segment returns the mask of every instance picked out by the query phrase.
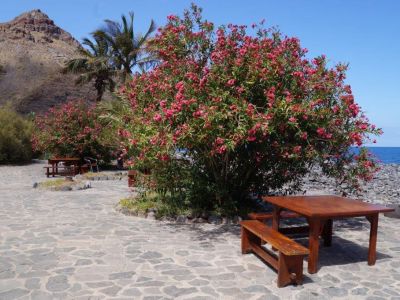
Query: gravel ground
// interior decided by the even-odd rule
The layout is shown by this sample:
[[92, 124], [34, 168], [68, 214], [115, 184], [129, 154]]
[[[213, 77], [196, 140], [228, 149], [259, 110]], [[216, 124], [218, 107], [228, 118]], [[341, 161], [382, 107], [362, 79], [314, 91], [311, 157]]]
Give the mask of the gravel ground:
[[311, 275], [306, 272], [306, 261], [304, 261], [305, 279], [303, 286], [290, 286], [279, 290], [276, 286], [276, 273], [253, 255], [241, 255], [239, 230], [238, 226], [229, 225], [219, 226], [207, 224], [178, 225], [123, 215], [115, 211], [115, 204], [129, 193], [126, 180], [94, 181], [91, 189], [76, 191], [48, 191], [31, 188], [34, 182], [46, 180], [41, 162], [25, 166], [0, 166], [0, 299], [335, 299], [400, 299], [400, 219], [380, 217], [377, 264], [371, 267], [366, 264], [369, 230], [369, 224], [362, 218], [334, 222], [333, 244], [330, 248], [321, 247], [319, 273]]

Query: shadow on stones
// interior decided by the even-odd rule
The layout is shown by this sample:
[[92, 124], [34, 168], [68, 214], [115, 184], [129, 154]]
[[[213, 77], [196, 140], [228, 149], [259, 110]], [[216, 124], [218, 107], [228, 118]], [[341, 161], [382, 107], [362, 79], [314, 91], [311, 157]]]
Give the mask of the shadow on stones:
[[[364, 218], [348, 218], [350, 219], [334, 220], [334, 229], [332, 242], [332, 246], [328, 247], [323, 246], [322, 239], [321, 240], [319, 255], [319, 265], [321, 269], [325, 266], [342, 265], [346, 265], [363, 262], [367, 265], [368, 251], [368, 246], [364, 246], [350, 240], [338, 236], [337, 234], [349, 232], [360, 234], [360, 237], [367, 243], [369, 239], [369, 222]], [[194, 237], [191, 241], [201, 241], [204, 247], [211, 246], [213, 241], [222, 241], [230, 235], [237, 238], [238, 246], [240, 243], [240, 225], [220, 225], [210, 229], [198, 224], [170, 224], [165, 225], [176, 232], [185, 231], [191, 231]], [[307, 224], [304, 219], [288, 219], [282, 220], [282, 225], [286, 226], [303, 225]], [[297, 242], [308, 248], [308, 235], [289, 235]], [[377, 251], [377, 260], [391, 258], [391, 256]], [[379, 250], [379, 244], [376, 249]], [[308, 278], [305, 282], [309, 280]]]
[[221, 241], [221, 239], [224, 239], [224, 236], [229, 235], [235, 236], [239, 238], [240, 236], [240, 225], [218, 225], [211, 229], [204, 228], [201, 224], [177, 224], [171, 223], [163, 225], [172, 229], [177, 232], [186, 231], [191, 231], [194, 235], [194, 241]]

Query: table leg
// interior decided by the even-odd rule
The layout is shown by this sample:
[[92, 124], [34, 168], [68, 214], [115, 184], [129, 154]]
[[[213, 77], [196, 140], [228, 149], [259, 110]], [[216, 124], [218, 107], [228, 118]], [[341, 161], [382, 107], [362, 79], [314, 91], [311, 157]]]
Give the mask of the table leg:
[[53, 162], [52, 167], [52, 177], [55, 177], [55, 165]]
[[308, 272], [311, 274], [316, 273], [318, 269], [319, 244], [319, 236], [321, 233], [321, 220], [319, 219], [310, 219], [309, 222], [310, 229], [309, 234], [309, 247], [308, 268]]
[[332, 242], [332, 236], [333, 220], [331, 219], [327, 219], [323, 227], [323, 229], [322, 235], [324, 242], [324, 246], [328, 246], [327, 247], [331, 246]]
[[272, 228], [277, 231], [279, 231], [280, 218], [280, 214], [282, 210], [283, 209], [275, 205], [273, 206], [273, 210], [272, 217], [273, 215], [272, 222]]
[[[282, 210], [279, 206], [273, 205], [273, 209], [272, 216], [273, 216], [272, 221], [272, 228], [277, 231], [279, 231], [280, 218], [280, 214]], [[277, 251], [277, 249], [273, 247], [272, 246], [272, 250]]]
[[377, 236], [378, 222], [379, 214], [375, 214], [370, 216], [366, 216], [367, 219], [370, 223], [370, 237], [369, 241], [368, 260], [368, 265], [374, 265], [376, 261], [376, 250]]

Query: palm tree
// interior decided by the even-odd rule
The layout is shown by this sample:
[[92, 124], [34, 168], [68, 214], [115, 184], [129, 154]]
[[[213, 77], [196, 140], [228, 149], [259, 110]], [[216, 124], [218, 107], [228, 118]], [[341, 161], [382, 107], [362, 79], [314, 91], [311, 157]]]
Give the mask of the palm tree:
[[132, 73], [132, 69], [136, 66], [143, 70], [157, 62], [156, 61], [155, 57], [148, 51], [147, 46], [150, 36], [157, 27], [152, 19], [150, 25], [147, 31], [144, 35], [139, 33], [135, 34], [133, 25], [134, 17], [133, 12], [129, 12], [129, 19], [124, 15], [121, 16], [122, 23], [110, 20], [105, 20], [105, 26], [92, 34], [94, 36], [106, 41], [109, 45], [111, 49], [111, 55], [116, 68], [121, 71], [123, 82]]
[[110, 48], [107, 42], [96, 36], [94, 36], [94, 42], [88, 38], [84, 38], [82, 44], [88, 48], [80, 48], [78, 51], [81, 57], [68, 60], [63, 70], [64, 73], [71, 73], [80, 74], [76, 81], [76, 84], [85, 84], [93, 81], [97, 94], [96, 101], [100, 102], [106, 89], [112, 92], [116, 86], [114, 79], [116, 73], [115, 68], [110, 61]]

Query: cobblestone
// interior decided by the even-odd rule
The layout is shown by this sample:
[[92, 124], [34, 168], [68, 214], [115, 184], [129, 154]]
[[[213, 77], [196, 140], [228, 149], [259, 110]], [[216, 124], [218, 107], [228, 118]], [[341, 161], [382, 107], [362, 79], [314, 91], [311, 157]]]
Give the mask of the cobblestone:
[[[378, 252], [376, 266], [368, 266], [366, 261], [368, 250], [369, 225], [364, 219], [359, 218], [334, 222], [333, 247], [321, 247], [319, 273], [311, 275], [306, 272], [306, 260], [303, 286], [294, 286], [278, 289], [276, 285], [276, 273], [253, 255], [242, 255], [240, 249], [240, 229], [237, 225], [193, 224], [175, 224], [122, 215], [115, 211], [114, 205], [129, 193], [126, 181], [93, 181], [91, 189], [76, 191], [49, 191], [31, 188], [33, 183], [45, 180], [41, 163], [25, 166], [0, 166], [0, 299], [107, 299], [113, 297], [120, 299], [334, 299], [394, 299], [399, 296], [400, 236], [400, 220], [381, 216], [379, 221]], [[306, 240], [300, 239], [300, 243], [306, 244]]]

